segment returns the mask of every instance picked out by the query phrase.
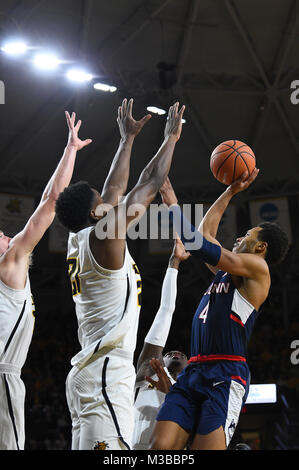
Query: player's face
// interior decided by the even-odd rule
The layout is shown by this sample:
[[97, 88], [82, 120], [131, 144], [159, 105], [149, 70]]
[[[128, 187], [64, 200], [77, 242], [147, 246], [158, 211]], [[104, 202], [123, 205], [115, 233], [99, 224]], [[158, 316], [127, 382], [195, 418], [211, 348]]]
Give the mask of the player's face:
[[235, 253], [253, 253], [256, 245], [259, 242], [258, 237], [258, 232], [262, 229], [259, 227], [255, 227], [249, 230], [248, 230], [245, 236], [237, 238], [232, 251]]
[[0, 232], [0, 255], [1, 255], [6, 252], [9, 246], [10, 240], [11, 242], [11, 238], [7, 237], [1, 230]]
[[182, 370], [188, 365], [188, 360], [186, 355], [179, 351], [171, 351], [166, 354], [165, 354], [163, 358], [165, 366], [169, 369], [172, 365], [173, 368], [173, 366]]

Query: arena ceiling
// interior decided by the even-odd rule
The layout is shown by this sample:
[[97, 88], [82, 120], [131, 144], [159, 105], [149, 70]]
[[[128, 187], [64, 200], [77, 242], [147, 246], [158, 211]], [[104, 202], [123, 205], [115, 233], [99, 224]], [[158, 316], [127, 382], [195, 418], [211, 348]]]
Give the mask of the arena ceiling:
[[[223, 188], [212, 176], [209, 166], [210, 155], [215, 146], [226, 139], [239, 139], [249, 144], [255, 151], [260, 174], [250, 194], [291, 194], [299, 191], [299, 106], [291, 102], [292, 83], [299, 78], [298, 51], [299, 27], [298, 0], [292, 0], [94, 0], [4, 0], [0, 8], [0, 42], [20, 33], [34, 49], [53, 49], [66, 61], [59, 72], [44, 74], [33, 69], [30, 54], [21, 59], [12, 59], [0, 53], [0, 78], [5, 85], [5, 104], [0, 106], [0, 132], [1, 182], [2, 190], [39, 193], [46, 183], [61, 156], [67, 137], [64, 110], [75, 111], [83, 121], [80, 136], [93, 139], [93, 144], [79, 154], [73, 180], [84, 179], [100, 189], [118, 144], [119, 136], [116, 120], [117, 108], [124, 97], [135, 98], [134, 114], [137, 119], [145, 115], [148, 104], [167, 108], [176, 100], [186, 105], [185, 122], [181, 140], [177, 146], [170, 175], [175, 188], [187, 198], [209, 198]], [[135, 183], [142, 169], [157, 150], [162, 140], [165, 117], [155, 115], [135, 142], [131, 167], [130, 188]], [[95, 91], [91, 84], [79, 87], [65, 81], [64, 73], [69, 64], [83, 64], [101, 81], [118, 86], [114, 94]]]

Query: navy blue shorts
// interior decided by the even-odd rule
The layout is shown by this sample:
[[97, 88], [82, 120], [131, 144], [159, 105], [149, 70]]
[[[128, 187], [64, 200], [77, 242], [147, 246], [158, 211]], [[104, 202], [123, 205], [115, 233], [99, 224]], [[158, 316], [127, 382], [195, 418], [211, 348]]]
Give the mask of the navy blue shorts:
[[250, 373], [246, 363], [230, 361], [221, 361], [208, 363], [192, 364], [186, 367], [178, 377], [177, 381], [171, 388], [157, 416], [157, 421], [171, 421], [176, 423], [192, 435], [197, 434], [205, 435], [223, 426], [226, 438], [226, 445], [228, 446], [236, 428], [241, 410], [246, 400], [249, 391]]

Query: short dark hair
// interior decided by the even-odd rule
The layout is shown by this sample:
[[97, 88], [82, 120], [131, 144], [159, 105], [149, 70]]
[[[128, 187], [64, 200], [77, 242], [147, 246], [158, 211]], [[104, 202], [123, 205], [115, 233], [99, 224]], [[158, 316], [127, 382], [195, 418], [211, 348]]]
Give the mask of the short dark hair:
[[95, 194], [87, 182], [83, 181], [80, 181], [65, 188], [63, 192], [59, 196], [56, 202], [56, 206], [55, 208], [57, 217], [63, 226], [72, 232], [77, 232], [80, 230], [93, 223], [90, 217], [90, 212]]
[[283, 261], [286, 256], [289, 246], [288, 238], [286, 233], [282, 230], [278, 224], [270, 222], [263, 222], [258, 225], [261, 229], [258, 233], [258, 241], [264, 241], [268, 244], [266, 257], [265, 259], [269, 265], [275, 265], [279, 264]]

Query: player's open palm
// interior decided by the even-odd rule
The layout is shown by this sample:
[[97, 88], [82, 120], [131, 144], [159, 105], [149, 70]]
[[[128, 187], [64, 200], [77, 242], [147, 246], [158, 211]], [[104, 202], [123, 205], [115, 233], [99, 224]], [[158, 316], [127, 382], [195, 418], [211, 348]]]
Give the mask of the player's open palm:
[[239, 192], [246, 190], [253, 182], [256, 178], [260, 170], [255, 168], [249, 176], [247, 171], [239, 178], [230, 185], [228, 189], [230, 191], [234, 194], [236, 194]]
[[82, 124], [82, 121], [80, 120], [75, 124], [76, 117], [76, 113], [73, 112], [71, 117], [68, 111], [65, 112], [69, 131], [68, 145], [75, 147], [78, 151], [85, 147], [89, 145], [92, 141], [91, 139], [82, 140], [78, 137], [78, 133]]
[[171, 135], [175, 137], [177, 141], [180, 139], [182, 128], [182, 123], [183, 115], [185, 110], [185, 106], [183, 105], [179, 111], [179, 103], [177, 102], [172, 106], [170, 107], [169, 111], [166, 125], [165, 130], [165, 137], [171, 136]]
[[121, 137], [125, 138], [129, 135], [136, 137], [140, 132], [146, 123], [153, 117], [149, 114], [145, 115], [142, 119], [138, 120], [138, 121], [134, 119], [132, 115], [133, 103], [133, 99], [130, 99], [128, 103], [126, 98], [124, 99], [121, 106], [118, 109], [118, 116], [117, 121], [119, 126]]

